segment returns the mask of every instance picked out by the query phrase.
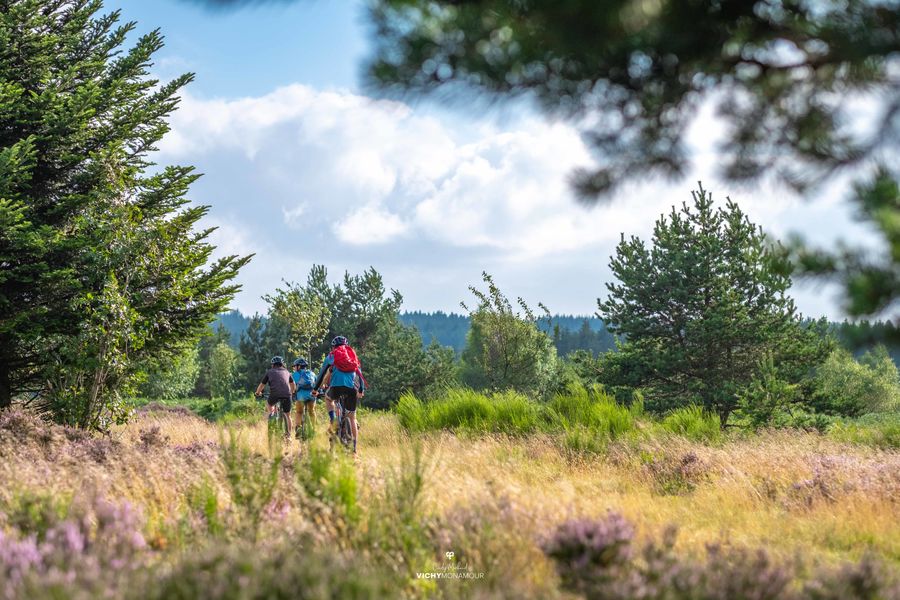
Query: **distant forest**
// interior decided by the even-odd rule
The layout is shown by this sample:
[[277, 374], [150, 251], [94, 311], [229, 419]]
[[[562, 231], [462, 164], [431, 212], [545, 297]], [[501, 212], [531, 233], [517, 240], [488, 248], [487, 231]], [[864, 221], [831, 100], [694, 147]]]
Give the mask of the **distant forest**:
[[[559, 355], [564, 356], [576, 350], [587, 350], [596, 355], [615, 348], [615, 336], [607, 330], [605, 323], [599, 318], [591, 316], [559, 315], [551, 317], [549, 325], [545, 319], [540, 322], [541, 328], [547, 332], [553, 340]], [[401, 313], [399, 318], [403, 324], [417, 327], [426, 346], [434, 339], [441, 345], [452, 347], [459, 354], [463, 350], [469, 328], [469, 316], [454, 313], [413, 311]], [[832, 330], [841, 344], [857, 354], [861, 354], [878, 343], [884, 343], [896, 363], [900, 366], [900, 330], [890, 322], [872, 322], [864, 321], [859, 323], [832, 323]], [[228, 331], [231, 344], [237, 348], [241, 333], [248, 327], [250, 317], [235, 310], [219, 315], [212, 325], [213, 330], [221, 325]]]
[[[569, 315], [553, 316], [549, 324], [544, 319], [539, 324], [553, 339], [559, 355], [565, 355], [575, 350], [582, 349], [591, 351], [595, 355], [615, 348], [615, 337], [608, 332], [603, 321], [595, 317], [581, 317]], [[469, 327], [469, 316], [439, 311], [431, 313], [415, 311], [400, 313], [400, 320], [403, 324], [416, 327], [422, 337], [424, 346], [435, 340], [442, 345], [451, 347], [459, 354], [464, 348]], [[212, 325], [213, 330], [221, 324], [228, 331], [231, 344], [236, 347], [242, 333], [248, 326], [250, 318], [239, 311], [235, 310], [219, 315]]]

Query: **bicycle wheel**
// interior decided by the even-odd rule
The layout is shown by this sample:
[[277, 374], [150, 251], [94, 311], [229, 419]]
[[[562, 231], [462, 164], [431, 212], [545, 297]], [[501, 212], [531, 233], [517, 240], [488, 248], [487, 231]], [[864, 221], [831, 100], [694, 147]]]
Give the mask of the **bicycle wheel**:
[[345, 414], [341, 421], [340, 428], [340, 439], [342, 444], [346, 447], [350, 447], [352, 443], [352, 430], [349, 418]]

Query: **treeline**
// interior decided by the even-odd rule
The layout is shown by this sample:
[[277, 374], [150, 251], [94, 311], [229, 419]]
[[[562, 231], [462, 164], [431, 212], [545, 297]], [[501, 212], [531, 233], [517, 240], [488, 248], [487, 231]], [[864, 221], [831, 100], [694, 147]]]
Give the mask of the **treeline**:
[[[603, 320], [595, 316], [556, 315], [537, 324], [540, 329], [550, 334], [559, 356], [566, 356], [578, 350], [587, 350], [595, 356], [616, 349], [615, 335], [610, 332]], [[846, 349], [858, 357], [880, 345], [884, 346], [895, 363], [900, 364], [900, 332], [894, 324], [888, 321], [863, 321], [852, 323], [848, 321], [830, 323], [829, 327], [838, 342]], [[409, 311], [400, 313], [398, 318], [403, 325], [415, 327], [419, 332], [426, 347], [432, 340], [443, 346], [449, 346], [458, 354], [462, 353], [470, 327], [470, 320], [468, 315], [438, 311], [433, 312]], [[237, 349], [241, 334], [245, 332], [253, 319], [237, 310], [232, 310], [217, 316], [210, 326], [210, 331], [215, 332], [221, 324], [227, 331], [230, 343]]]
[[[576, 350], [587, 350], [596, 356], [603, 352], [615, 349], [615, 336], [608, 331], [603, 321], [596, 317], [585, 317], [569, 315], [552, 316], [549, 321], [543, 320], [538, 324], [539, 328], [550, 334], [559, 355], [564, 356]], [[463, 352], [470, 327], [470, 316], [455, 313], [411, 311], [399, 313], [398, 318], [403, 325], [415, 327], [421, 335], [423, 345], [427, 346], [435, 340], [439, 345], [451, 347], [458, 355]], [[229, 342], [237, 349], [242, 334], [247, 331], [255, 317], [249, 317], [235, 309], [217, 316], [210, 326], [210, 331], [215, 332], [221, 325], [228, 333]], [[260, 317], [264, 323], [266, 317]]]
[[496, 393], [512, 390], [544, 402], [575, 387], [602, 386], [623, 405], [640, 402], [650, 411], [664, 415], [686, 406], [697, 406], [722, 424], [826, 426], [828, 419], [894, 411], [900, 406], [900, 377], [885, 345], [859, 350], [859, 346], [892, 336], [893, 327], [884, 323], [836, 324], [802, 318], [789, 295], [790, 275], [761, 232], [732, 202], [717, 210], [703, 190], [693, 202], [659, 220], [650, 246], [636, 237], [621, 242], [610, 264], [617, 281], [608, 285], [609, 296], [598, 304], [601, 318], [555, 317], [534, 311], [522, 300], [512, 303], [485, 272], [481, 287], [469, 287], [476, 303], [463, 314], [400, 313], [401, 293], [385, 289], [380, 275], [372, 268], [360, 275], [345, 274], [340, 284], [329, 284], [325, 267], [313, 266], [304, 285], [291, 283], [265, 297], [270, 307], [266, 315], [247, 317], [236, 312], [221, 315], [215, 327], [177, 361], [148, 368], [143, 393], [154, 398], [179, 393], [226, 399], [248, 396], [274, 355], [306, 358], [318, 366], [334, 334], [346, 335], [359, 353], [371, 388], [365, 399], [368, 407], [393, 407], [406, 391], [425, 399], [456, 385]]

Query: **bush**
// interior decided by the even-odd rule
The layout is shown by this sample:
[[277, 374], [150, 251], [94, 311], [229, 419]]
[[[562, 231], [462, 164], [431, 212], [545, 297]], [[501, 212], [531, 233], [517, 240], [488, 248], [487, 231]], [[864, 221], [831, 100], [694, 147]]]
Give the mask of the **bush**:
[[900, 587], [884, 567], [866, 559], [855, 565], [821, 571], [801, 588], [791, 584], [802, 574], [802, 567], [791, 563], [776, 564], [764, 550], [708, 546], [705, 561], [691, 557], [681, 558], [674, 553], [675, 530], [667, 531], [661, 542], [650, 542], [638, 553], [633, 547], [633, 527], [619, 515], [612, 514], [601, 520], [579, 520], [564, 522], [543, 545], [544, 552], [554, 562], [564, 588], [593, 600], [623, 600], [637, 598], [648, 600], [691, 600], [697, 598], [712, 600], [812, 600], [894, 598], [900, 596]]
[[541, 405], [520, 394], [510, 391], [487, 396], [467, 388], [451, 388], [442, 395], [424, 403], [411, 394], [403, 394], [396, 409], [401, 426], [409, 431], [444, 430], [486, 433], [503, 433], [511, 435], [525, 435], [537, 431], [543, 423]]
[[692, 440], [702, 442], [717, 442], [721, 437], [721, 425], [718, 415], [712, 414], [695, 405], [672, 410], [662, 421], [662, 427], [668, 431], [685, 437]]
[[566, 393], [554, 396], [549, 405], [551, 419], [556, 419], [563, 429], [568, 432], [575, 428], [581, 427], [599, 436], [609, 439], [615, 439], [635, 429], [635, 414], [640, 414], [641, 404], [635, 404], [633, 411], [617, 402], [613, 397], [605, 393], [601, 387], [595, 386], [589, 389], [579, 385], [570, 387]]
[[708, 476], [708, 466], [693, 450], [679, 456], [672, 456], [667, 454], [645, 457], [645, 468], [652, 478], [656, 492], [663, 495], [676, 495], [692, 492], [699, 483]]
[[845, 417], [857, 417], [867, 413], [896, 411], [900, 405], [900, 376], [896, 367], [885, 349], [881, 346], [867, 353], [857, 362], [848, 351], [842, 349], [834, 351], [818, 370], [812, 384], [813, 391], [809, 403], [816, 412]]
[[829, 437], [839, 441], [866, 445], [886, 449], [900, 449], [900, 414], [893, 414], [889, 415], [868, 415], [853, 421], [845, 420], [836, 421], [827, 430]]
[[399, 597], [403, 590], [403, 581], [374, 570], [369, 562], [331, 548], [317, 548], [310, 539], [297, 539], [259, 546], [243, 543], [214, 545], [202, 552], [187, 555], [173, 566], [162, 565], [147, 573], [145, 585], [133, 585], [127, 597], [166, 600], [193, 600], [199, 598], [210, 600], [237, 600], [251, 598], [302, 598], [310, 600], [340, 598], [354, 600]]
[[138, 514], [128, 503], [114, 504], [97, 497], [90, 503], [74, 506], [66, 518], [52, 523], [40, 538], [21, 530], [0, 531], [0, 587], [5, 598], [94, 598], [106, 595], [112, 590], [125, 589], [128, 577], [145, 564], [146, 543], [141, 531], [143, 523]]

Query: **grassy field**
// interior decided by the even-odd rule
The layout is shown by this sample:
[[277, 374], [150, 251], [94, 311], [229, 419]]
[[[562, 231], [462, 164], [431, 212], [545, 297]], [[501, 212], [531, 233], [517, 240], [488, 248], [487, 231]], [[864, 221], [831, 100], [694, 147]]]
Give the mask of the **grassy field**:
[[[127, 598], [141, 577], [152, 577], [158, 593], [170, 597], [266, 597], [257, 595], [218, 593], [197, 575], [255, 556], [244, 568], [269, 596], [278, 597], [281, 585], [309, 590], [305, 597], [392, 597], [560, 597], [575, 591], [591, 597], [615, 597], [569, 577], [551, 548], [567, 523], [607, 523], [614, 514], [625, 519], [634, 551], [651, 542], [660, 545], [673, 525], [679, 530], [671, 552], [687, 564], [708, 564], [710, 544], [730, 556], [764, 547], [768, 565], [789, 565], [791, 593], [800, 593], [803, 583], [869, 557], [887, 577], [900, 570], [900, 453], [836, 440], [817, 433], [784, 430], [698, 442], [636, 419], [627, 435], [611, 436], [599, 450], [577, 451], [567, 433], [536, 426], [527, 434], [492, 433], [488, 427], [430, 431], [410, 432], [399, 424], [409, 414], [363, 413], [359, 459], [329, 454], [322, 431], [310, 445], [271, 448], [262, 418], [233, 422], [225, 428], [180, 409], [141, 411], [133, 422], [103, 438], [41, 424], [25, 413], [7, 413], [0, 424], [0, 517], [6, 540], [56, 541], [64, 524], [82, 518], [83, 555], [104, 544], [104, 514], [119, 506], [109, 528], [123, 528], [116, 539], [142, 538], [123, 551], [140, 568], [111, 577], [102, 555], [83, 558], [98, 564], [96, 576], [75, 575], [66, 583], [54, 583], [52, 564], [0, 574], [35, 598], [59, 589], [84, 591], [87, 598], [98, 588]], [[266, 555], [285, 545], [304, 555], [284, 568], [315, 571], [331, 564], [330, 551], [340, 551], [360, 580], [341, 574], [274, 575]], [[472, 580], [424, 580], [415, 574], [463, 568]], [[219, 555], [224, 547], [242, 549], [245, 554]], [[53, 558], [72, 568], [72, 558]]]

